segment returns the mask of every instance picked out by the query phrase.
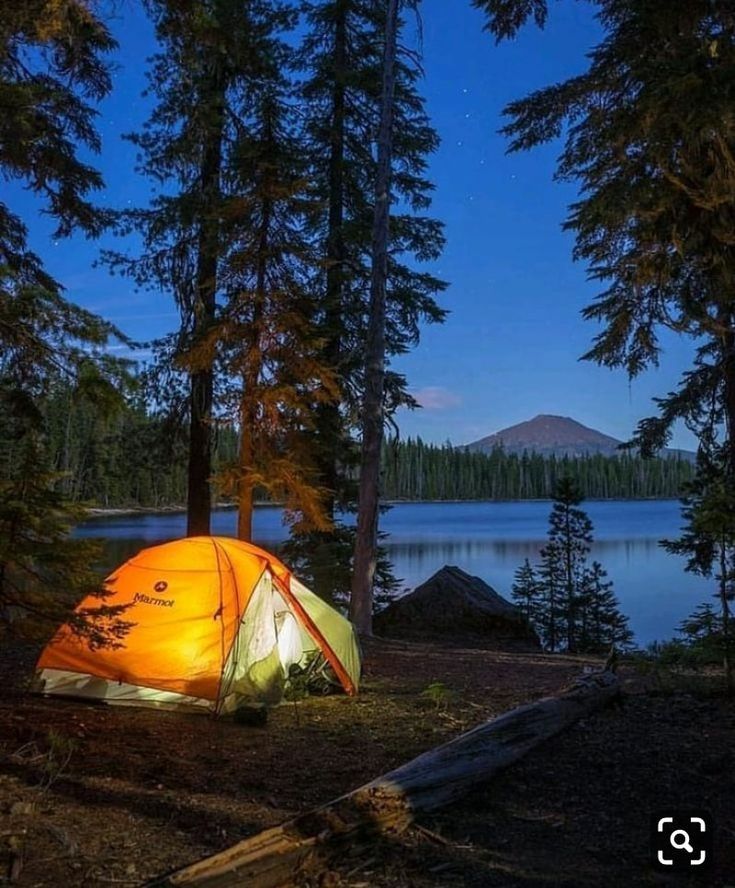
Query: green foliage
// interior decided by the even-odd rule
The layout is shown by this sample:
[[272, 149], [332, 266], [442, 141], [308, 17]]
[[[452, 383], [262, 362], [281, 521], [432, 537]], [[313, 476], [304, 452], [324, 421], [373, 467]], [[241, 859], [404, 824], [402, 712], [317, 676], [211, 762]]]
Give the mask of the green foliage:
[[436, 711], [441, 711], [446, 710], [449, 704], [451, 703], [455, 696], [453, 691], [440, 681], [434, 679], [425, 689], [421, 691], [420, 697], [425, 700], [431, 703]]
[[722, 614], [711, 603], [702, 603], [686, 618], [680, 624], [676, 631], [681, 637], [662, 642], [655, 642], [649, 645], [645, 653], [633, 659], [637, 667], [644, 675], [656, 670], [656, 667], [694, 669], [721, 665], [727, 648], [727, 640], [724, 636]]
[[[181, 506], [186, 500], [186, 481], [187, 440], [185, 431], [173, 416], [160, 416], [147, 410], [140, 396], [110, 412], [100, 409], [96, 402], [79, 398], [74, 387], [59, 383], [53, 387], [48, 398], [39, 404], [45, 431], [45, 444], [50, 464], [59, 474], [56, 486], [63, 495], [74, 502], [109, 508]], [[216, 469], [232, 460], [237, 452], [237, 434], [230, 425], [222, 425], [215, 432], [214, 464]]]
[[548, 543], [541, 551], [542, 561], [535, 569], [527, 559], [516, 573], [512, 594], [523, 615], [542, 637], [547, 648], [552, 651], [562, 648], [568, 651], [604, 653], [614, 646], [619, 649], [630, 647], [633, 636], [627, 624], [627, 617], [621, 614], [612, 583], [606, 579], [607, 573], [597, 560], [588, 566], [587, 557], [593, 538], [593, 528], [589, 517], [578, 507], [582, 499], [580, 492], [570, 478], [563, 478], [557, 487], [549, 522]]
[[715, 581], [717, 591], [714, 596], [720, 605], [716, 613], [710, 604], [703, 605], [679, 629], [686, 637], [688, 647], [693, 654], [719, 658], [723, 661], [728, 689], [732, 692], [735, 688], [733, 656], [735, 652], [732, 622], [732, 609], [735, 598], [735, 491], [732, 486], [728, 457], [724, 448], [719, 448], [706, 438], [698, 456], [696, 477], [687, 488], [682, 510], [685, 523], [681, 537], [674, 541], [662, 541], [662, 545], [670, 552], [687, 557], [686, 570]]
[[486, 13], [487, 17], [486, 29], [495, 36], [498, 42], [504, 39], [513, 38], [530, 18], [537, 26], [543, 28], [546, 23], [548, 12], [548, 6], [546, 0], [472, 0], [473, 5]]
[[541, 581], [530, 561], [526, 558], [523, 565], [516, 570], [511, 591], [511, 597], [518, 607], [524, 620], [532, 626], [538, 625], [541, 615], [542, 608], [540, 603]]
[[[343, 395], [348, 405], [346, 420], [354, 426], [363, 372], [363, 360], [370, 275], [371, 233], [376, 165], [372, 150], [379, 117], [384, 9], [368, 0], [322, 0], [306, 4], [309, 29], [298, 56], [305, 76], [302, 92], [307, 102], [305, 137], [315, 195], [321, 202], [321, 211], [314, 219], [314, 233], [324, 275], [317, 280], [324, 289], [319, 320], [326, 350], [334, 359], [333, 367], [344, 382]], [[434, 301], [447, 284], [415, 266], [438, 258], [444, 245], [443, 224], [426, 215], [434, 186], [427, 178], [428, 156], [438, 148], [439, 139], [428, 118], [417, 86], [422, 74], [414, 53], [406, 52], [399, 58], [396, 75], [392, 185], [394, 196], [390, 232], [391, 239], [386, 332], [388, 357], [403, 353], [418, 343], [421, 322], [441, 322], [447, 314]], [[390, 416], [399, 405], [409, 402], [405, 380], [397, 373], [388, 373], [385, 408]]]
[[[310, 163], [310, 183], [318, 203], [311, 230], [317, 258], [314, 281], [320, 295], [315, 319], [322, 344], [322, 360], [336, 377], [340, 404], [322, 405], [317, 409], [314, 445], [320, 486], [325, 490], [327, 511], [333, 518], [338, 508], [349, 512], [355, 505], [354, 471], [359, 453], [352, 440], [361, 419], [362, 394], [366, 391], [365, 362], [373, 245], [372, 228], [378, 165], [376, 144], [381, 108], [383, 50], [386, 44], [386, 5], [363, 0], [311, 0], [305, 5], [307, 32], [298, 56], [303, 75], [302, 94], [306, 111], [303, 145]], [[405, 378], [390, 367], [391, 358], [409, 351], [419, 340], [421, 323], [441, 322], [445, 315], [435, 298], [447, 285], [420, 265], [438, 258], [444, 245], [443, 225], [428, 215], [433, 187], [427, 176], [428, 156], [438, 147], [438, 138], [427, 117], [417, 86], [422, 73], [415, 50], [403, 49], [396, 62], [390, 173], [390, 216], [384, 338], [385, 379], [374, 388], [389, 423], [399, 406], [412, 403]], [[320, 587], [318, 576], [315, 591], [328, 598], [330, 587]]]
[[628, 619], [620, 612], [618, 602], [613, 590], [613, 583], [606, 580], [607, 573], [599, 562], [593, 561], [591, 567], [584, 570], [578, 596], [578, 650], [605, 654], [612, 647], [619, 650], [632, 646], [633, 634], [628, 625]]
[[[95, 541], [70, 538], [70, 528], [83, 517], [83, 509], [69, 503], [55, 487], [58, 476], [43, 468], [44, 454], [37, 433], [27, 432], [13, 446], [13, 463], [6, 463], [0, 478], [0, 631], [11, 631], [16, 634], [46, 636], [65, 619], [78, 637], [91, 647], [117, 646], [131, 625], [123, 619], [124, 606], [108, 606], [103, 602], [107, 594], [94, 567], [101, 557], [101, 545]], [[70, 609], [85, 595], [92, 595], [100, 601], [98, 605], [70, 615]]]
[[735, 121], [732, 114], [732, 83], [735, 76], [735, 11], [730, 0], [673, 0], [663, 3], [640, 0], [601, 0], [599, 18], [605, 30], [605, 38], [589, 55], [589, 69], [565, 82], [539, 90], [505, 109], [511, 120], [505, 129], [513, 150], [526, 149], [566, 134], [566, 142], [558, 164], [557, 177], [576, 181], [581, 197], [571, 208], [567, 225], [576, 235], [575, 256], [588, 262], [591, 277], [603, 287], [595, 302], [585, 310], [584, 316], [603, 325], [586, 357], [608, 367], [625, 367], [632, 377], [658, 361], [662, 328], [691, 336], [697, 347], [693, 368], [684, 373], [677, 390], [658, 401], [658, 415], [641, 423], [635, 439], [648, 453], [665, 444], [676, 420], [683, 420], [701, 439], [726, 445], [729, 484], [735, 481], [735, 306], [732, 299], [735, 259], [732, 247], [732, 222], [735, 212]]
[[[354, 550], [355, 528], [338, 520], [331, 532], [319, 532], [293, 533], [282, 549], [282, 556], [305, 584], [330, 603], [344, 610], [347, 606], [352, 574], [352, 562]], [[379, 545], [375, 575], [373, 603], [375, 611], [380, 610], [393, 600], [402, 587], [402, 581], [396, 578], [384, 547]], [[379, 541], [383, 541], [386, 534], [379, 534]]]
[[582, 500], [582, 494], [571, 478], [565, 476], [558, 481], [553, 497], [553, 507], [549, 518], [548, 545], [541, 550], [542, 560], [554, 560], [559, 580], [558, 587], [561, 594], [561, 609], [565, 626], [566, 650], [575, 651], [580, 640], [578, 634], [579, 611], [582, 603], [582, 591], [584, 567], [592, 537], [592, 524], [586, 513], [577, 507]]
[[[94, 403], [100, 415], [119, 408], [128, 383], [125, 364], [104, 353], [110, 339], [120, 334], [109, 324], [64, 299], [61, 286], [44, 270], [41, 260], [27, 248], [27, 228], [7, 205], [0, 203], [0, 411], [4, 420], [0, 429], [0, 632], [50, 632], [84, 594], [98, 596], [100, 605], [70, 616], [70, 627], [90, 646], [117, 644], [128, 628], [119, 609], [104, 605], [105, 593], [93, 568], [100, 552], [95, 544], [69, 538], [70, 528], [82, 515], [64, 496], [48, 440], [47, 405], [56, 386], [67, 386], [76, 400]], [[111, 83], [104, 55], [115, 45], [106, 28], [85, 2], [50, 3], [33, 0], [22, 4], [4, 4], [0, 13], [0, 99], [4, 110], [0, 124], [0, 174], [20, 181], [38, 196], [46, 212], [56, 220], [58, 238], [79, 229], [93, 236], [101, 231], [108, 217], [89, 202], [89, 194], [102, 186], [101, 176], [80, 156], [100, 148], [91, 103], [108, 93]]]
[[[107, 216], [89, 202], [89, 193], [102, 187], [101, 176], [80, 155], [85, 151], [98, 152], [101, 141], [94, 127], [95, 110], [89, 101], [98, 101], [110, 91], [111, 79], [105, 55], [116, 46], [107, 28], [87, 2], [76, 0], [61, 3], [44, 0], [31, 0], [21, 3], [4, 3], [0, 9], [0, 102], [3, 112], [0, 118], [0, 168], [5, 177], [20, 180], [40, 197], [57, 223], [56, 236], [62, 237], [79, 228], [90, 234], [100, 233]], [[57, 290], [38, 257], [26, 250], [26, 226], [4, 203], [0, 203], [0, 265], [18, 278], [20, 284]]]
[[[105, 405], [104, 409], [88, 399], [79, 399], [74, 386], [58, 383], [51, 386], [44, 400], [28, 399], [26, 407], [44, 422], [50, 467], [61, 473], [60, 489], [69, 499], [104, 507], [161, 507], [184, 504], [186, 497], [187, 435], [176, 415], [177, 404], [170, 404], [163, 415], [146, 410], [144, 398], [136, 396], [130, 404]], [[566, 459], [545, 458], [535, 454], [520, 457], [498, 450], [489, 455], [470, 453], [449, 446], [437, 447], [412, 439], [402, 442], [388, 442], [383, 453], [383, 474], [386, 499], [492, 500], [549, 498], [558, 477], [568, 473], [579, 479], [585, 496], [618, 498], [637, 497], [672, 497], [680, 495], [693, 474], [693, 465], [681, 459], [643, 460], [631, 456]], [[333, 541], [328, 534], [307, 531], [295, 534], [288, 550], [307, 567], [315, 588], [322, 589], [327, 599], [340, 589], [349, 588], [349, 572], [335, 576], [334, 565], [349, 562], [352, 539], [347, 529], [337, 527]], [[214, 469], [217, 477], [230, 471], [238, 456], [238, 433], [233, 423], [225, 422], [217, 424], [214, 437]], [[255, 489], [256, 500], [268, 499], [267, 491], [261, 485]]]
[[470, 452], [458, 447], [425, 444], [422, 439], [408, 439], [404, 441], [392, 440], [384, 446], [382, 468], [384, 497], [391, 500], [501, 500], [550, 498], [559, 480], [566, 476], [574, 477], [584, 498], [670, 498], [680, 496], [685, 485], [693, 476], [693, 464], [681, 459], [644, 459], [627, 453], [611, 457], [600, 455], [581, 457], [545, 457], [535, 453], [511, 454], [498, 447], [490, 453]]
[[684, 644], [696, 660], [703, 663], [721, 663], [725, 652], [727, 639], [723, 636], [723, 623], [722, 614], [715, 609], [710, 603], [703, 603], [688, 617], [682, 621], [677, 631], [683, 636]]

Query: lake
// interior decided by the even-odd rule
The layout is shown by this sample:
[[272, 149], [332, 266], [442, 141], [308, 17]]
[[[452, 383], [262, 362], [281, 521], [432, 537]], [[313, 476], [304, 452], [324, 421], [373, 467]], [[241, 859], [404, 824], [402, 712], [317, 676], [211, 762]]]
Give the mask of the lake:
[[[545, 539], [550, 503], [543, 501], [520, 502], [405, 503], [393, 506], [381, 519], [381, 528], [390, 535], [385, 543], [396, 573], [410, 590], [445, 564], [457, 565], [468, 572], [481, 577], [503, 595], [509, 598], [514, 572], [527, 556], [533, 564]], [[595, 540], [590, 556], [600, 561], [607, 570], [639, 644], [672, 637], [678, 624], [702, 601], [709, 600], [716, 590], [713, 582], [683, 572], [684, 559], [667, 554], [657, 543], [662, 538], [676, 538], [682, 525], [679, 501], [589, 501], [583, 504], [595, 527]], [[185, 535], [185, 516], [181, 514], [118, 516], [92, 519], [75, 529], [78, 536], [105, 537], [109, 564], [115, 566], [144, 546]], [[272, 551], [287, 537], [279, 507], [257, 507], [254, 522], [254, 534], [257, 544]], [[213, 515], [213, 534], [235, 535], [236, 515], [233, 510], [219, 510]]]

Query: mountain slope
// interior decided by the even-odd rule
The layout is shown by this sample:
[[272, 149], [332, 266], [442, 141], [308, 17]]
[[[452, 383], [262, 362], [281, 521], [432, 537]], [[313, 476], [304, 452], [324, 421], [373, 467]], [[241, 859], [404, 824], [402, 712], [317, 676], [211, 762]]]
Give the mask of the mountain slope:
[[[541, 414], [532, 419], [510, 427], [466, 445], [464, 449], [471, 452], [490, 452], [497, 447], [501, 447], [508, 453], [534, 452], [546, 456], [570, 456], [575, 457], [598, 454], [607, 456], [620, 455], [618, 447], [622, 442], [613, 437], [586, 426], [569, 417]], [[694, 455], [686, 451], [666, 450], [664, 455], [691, 459]]]

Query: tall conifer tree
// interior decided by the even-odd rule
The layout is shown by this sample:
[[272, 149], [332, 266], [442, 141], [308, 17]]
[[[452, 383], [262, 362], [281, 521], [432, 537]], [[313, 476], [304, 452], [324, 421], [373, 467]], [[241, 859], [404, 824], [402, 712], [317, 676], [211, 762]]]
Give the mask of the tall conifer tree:
[[350, 615], [358, 630], [368, 635], [372, 634], [373, 582], [377, 561], [381, 450], [383, 445], [386, 347], [386, 299], [390, 229], [391, 194], [396, 67], [398, 48], [399, 0], [387, 0], [383, 41], [382, 86], [377, 145], [377, 161], [375, 177], [374, 213], [372, 229], [370, 301], [365, 352], [364, 391], [361, 404], [362, 452], [361, 456], [357, 527], [350, 608]]
[[[308, 103], [307, 130], [315, 191], [325, 209], [314, 217], [321, 266], [319, 323], [325, 361], [341, 383], [341, 406], [326, 405], [317, 412], [320, 483], [327, 492], [328, 511], [354, 509], [356, 494], [354, 475], [357, 450], [350, 440], [358, 425], [361, 392], [364, 388], [364, 349], [370, 285], [371, 238], [376, 170], [375, 140], [380, 110], [384, 5], [371, 0], [325, 0], [309, 3], [309, 32], [301, 53], [306, 76], [303, 93]], [[428, 154], [439, 144], [426, 116], [417, 88], [420, 73], [411, 54], [397, 57], [394, 110], [396, 136], [393, 147], [393, 190], [400, 207], [393, 210], [386, 309], [386, 353], [388, 357], [408, 350], [418, 341], [420, 322], [440, 321], [444, 315], [433, 298], [445, 285], [433, 275], [417, 269], [411, 258], [423, 261], [437, 258], [443, 244], [442, 225], [426, 215], [432, 188], [425, 175]], [[334, 533], [309, 538], [291, 549], [294, 558], [299, 548], [320, 553], [324, 562], [351, 560], [351, 531], [336, 522]], [[388, 416], [402, 403], [410, 403], [405, 380], [386, 366], [385, 407]], [[314, 586], [325, 598], [335, 595], [340, 578], [313, 564]]]
[[685, 525], [680, 539], [663, 541], [663, 545], [669, 552], [687, 557], [685, 570], [715, 581], [719, 612], [717, 616], [719, 640], [728, 693], [735, 693], [735, 643], [732, 623], [735, 598], [735, 489], [725, 481], [727, 474], [722, 467], [729, 457], [722, 450], [718, 452], [711, 447], [700, 449], [697, 475], [689, 487], [683, 502], [683, 514]]
[[607, 579], [607, 573], [599, 562], [593, 561], [592, 565], [583, 572], [578, 602], [577, 650], [584, 652], [602, 653], [609, 650], [611, 646], [618, 648], [629, 647], [634, 635], [628, 627], [628, 620], [621, 612], [613, 588], [613, 583]]
[[664, 400], [658, 423], [643, 425], [639, 436], [652, 448], [665, 440], [675, 419], [693, 414], [713, 396], [723, 416], [722, 437], [729, 483], [735, 483], [735, 269], [731, 232], [735, 208], [735, 124], [730, 112], [735, 71], [735, 11], [726, 0], [674, 0], [670, 3], [652, 3], [645, 0], [606, 0], [600, 4], [600, 18], [607, 35], [590, 55], [590, 67], [584, 74], [538, 92], [507, 107], [511, 120], [506, 129], [513, 150], [525, 149], [557, 137], [571, 121], [557, 176], [579, 182], [582, 196], [573, 206], [566, 226], [576, 234], [576, 256], [589, 262], [592, 277], [605, 289], [584, 315], [605, 325], [587, 357], [607, 366], [624, 366], [632, 377], [657, 361], [660, 350], [659, 333], [664, 328], [693, 336], [701, 345], [693, 371], [687, 373], [677, 394]]
[[[44, 406], [50, 392], [59, 381], [74, 388], [75, 395], [114, 402], [124, 379], [124, 366], [106, 356], [103, 348], [116, 331], [101, 319], [66, 300], [63, 288], [45, 268], [42, 259], [28, 249], [26, 225], [4, 201], [0, 201], [0, 464], [0, 630], [31, 620], [57, 624], [81, 595], [91, 591], [104, 596], [90, 565], [98, 552], [94, 545], [69, 538], [69, 527], [81, 514], [64, 497], [49, 454]], [[72, 0], [61, 5], [33, 0], [20, 4], [4, 4], [0, 12], [0, 92], [3, 108], [0, 123], [0, 175], [23, 182], [57, 223], [56, 237], [64, 237], [79, 229], [92, 237], [100, 232], [108, 219], [89, 199], [103, 185], [99, 172], [81, 158], [84, 151], [95, 153], [101, 144], [94, 126], [94, 104], [108, 93], [111, 83], [105, 55], [116, 46], [109, 32], [88, 3]], [[126, 629], [118, 611], [101, 605], [73, 619], [73, 628], [91, 644], [114, 643]]]
[[578, 507], [582, 498], [574, 482], [568, 476], [562, 478], [556, 486], [553, 506], [549, 521], [548, 543], [541, 550], [542, 561], [535, 573], [528, 562], [517, 572], [513, 595], [529, 609], [535, 608], [535, 625], [549, 650], [554, 651], [562, 647], [569, 652], [582, 651], [598, 652], [613, 645], [628, 646], [633, 638], [627, 624], [627, 619], [620, 611], [612, 587], [601, 564], [596, 561], [589, 568], [586, 561], [592, 539], [592, 524], [586, 513]]
[[522, 565], [516, 570], [511, 592], [512, 597], [519, 609], [524, 620], [533, 626], [540, 625], [543, 607], [542, 600], [543, 588], [536, 571], [527, 557]]
[[330, 520], [324, 508], [322, 490], [318, 488], [312, 440], [315, 410], [338, 399], [334, 377], [321, 363], [313, 319], [318, 304], [311, 291], [314, 274], [314, 248], [308, 238], [308, 215], [313, 209], [307, 186], [303, 148], [290, 116], [290, 89], [285, 75], [289, 53], [284, 43], [274, 49], [274, 68], [269, 79], [253, 85], [250, 94], [252, 109], [247, 122], [240, 129], [233, 157], [238, 192], [228, 212], [231, 234], [224, 284], [227, 299], [220, 324], [215, 331], [225, 383], [224, 410], [228, 402], [240, 429], [239, 455], [227, 473], [228, 485], [238, 500], [238, 537], [251, 541], [254, 495], [256, 488], [285, 503], [293, 527], [301, 531], [330, 528]]
[[566, 627], [566, 646], [568, 651], [574, 651], [577, 639], [577, 611], [584, 565], [592, 538], [592, 524], [586, 513], [578, 507], [582, 500], [582, 496], [576, 484], [566, 476], [559, 481], [553, 496], [553, 506], [549, 521], [549, 544], [554, 546], [559, 556], [563, 593], [563, 610]]
[[182, 323], [177, 345], [177, 360], [190, 376], [189, 413], [188, 534], [208, 534], [210, 529], [215, 346], [215, 330], [232, 220], [228, 213], [236, 194], [237, 178], [233, 165], [240, 127], [247, 124], [249, 90], [253, 83], [274, 74], [274, 32], [291, 26], [294, 13], [282, 3], [236, 0], [146, 0], [162, 50], [154, 58], [150, 74], [150, 91], [158, 101], [143, 131], [131, 137], [141, 150], [140, 171], [164, 187], [147, 209], [124, 213], [122, 229], [142, 231], [144, 246], [140, 257], [109, 256], [113, 267], [121, 267], [143, 285], [171, 292], [181, 311]]

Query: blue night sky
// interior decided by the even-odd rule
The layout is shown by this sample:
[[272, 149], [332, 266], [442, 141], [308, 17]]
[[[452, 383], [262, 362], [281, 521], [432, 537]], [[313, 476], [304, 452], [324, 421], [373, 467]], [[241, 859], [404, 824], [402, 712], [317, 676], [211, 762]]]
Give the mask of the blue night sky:
[[[424, 91], [429, 112], [443, 143], [431, 162], [430, 175], [437, 186], [433, 214], [446, 223], [447, 249], [434, 270], [451, 283], [441, 302], [451, 312], [446, 324], [425, 329], [420, 347], [396, 363], [425, 409], [399, 414], [401, 436], [420, 435], [428, 441], [465, 443], [540, 413], [560, 413], [620, 438], [629, 436], [639, 419], [653, 412], [651, 397], [669, 392], [690, 360], [692, 345], [668, 336], [660, 367], [629, 383], [624, 371], [609, 371], [578, 360], [595, 334], [595, 325], [581, 320], [579, 312], [596, 294], [582, 266], [571, 261], [572, 237], [560, 230], [575, 188], [552, 181], [559, 144], [522, 155], [505, 156], [505, 139], [498, 134], [503, 106], [514, 98], [583, 70], [585, 54], [601, 35], [588, 4], [569, 2], [555, 4], [545, 33], [528, 28], [515, 41], [499, 46], [482, 29], [483, 17], [465, 0], [423, 0]], [[101, 245], [122, 247], [111, 238], [95, 243], [79, 238], [54, 243], [50, 220], [40, 216], [34, 198], [13, 185], [4, 187], [10, 203], [30, 226], [32, 245], [66, 288], [69, 298], [106, 316], [138, 341], [153, 338], [176, 327], [177, 313], [169, 295], [137, 292], [131, 283], [94, 266]], [[145, 86], [145, 60], [155, 49], [151, 28], [136, 1], [118, 5], [113, 29], [120, 43], [114, 92], [102, 105], [98, 124], [105, 144], [98, 163], [108, 185], [101, 201], [110, 206], [141, 205], [148, 198], [148, 185], [134, 173], [135, 149], [120, 136], [140, 126], [150, 105], [140, 96]], [[672, 445], [694, 449], [694, 439], [681, 429]], [[404, 36], [411, 43], [417, 31], [411, 18]]]

